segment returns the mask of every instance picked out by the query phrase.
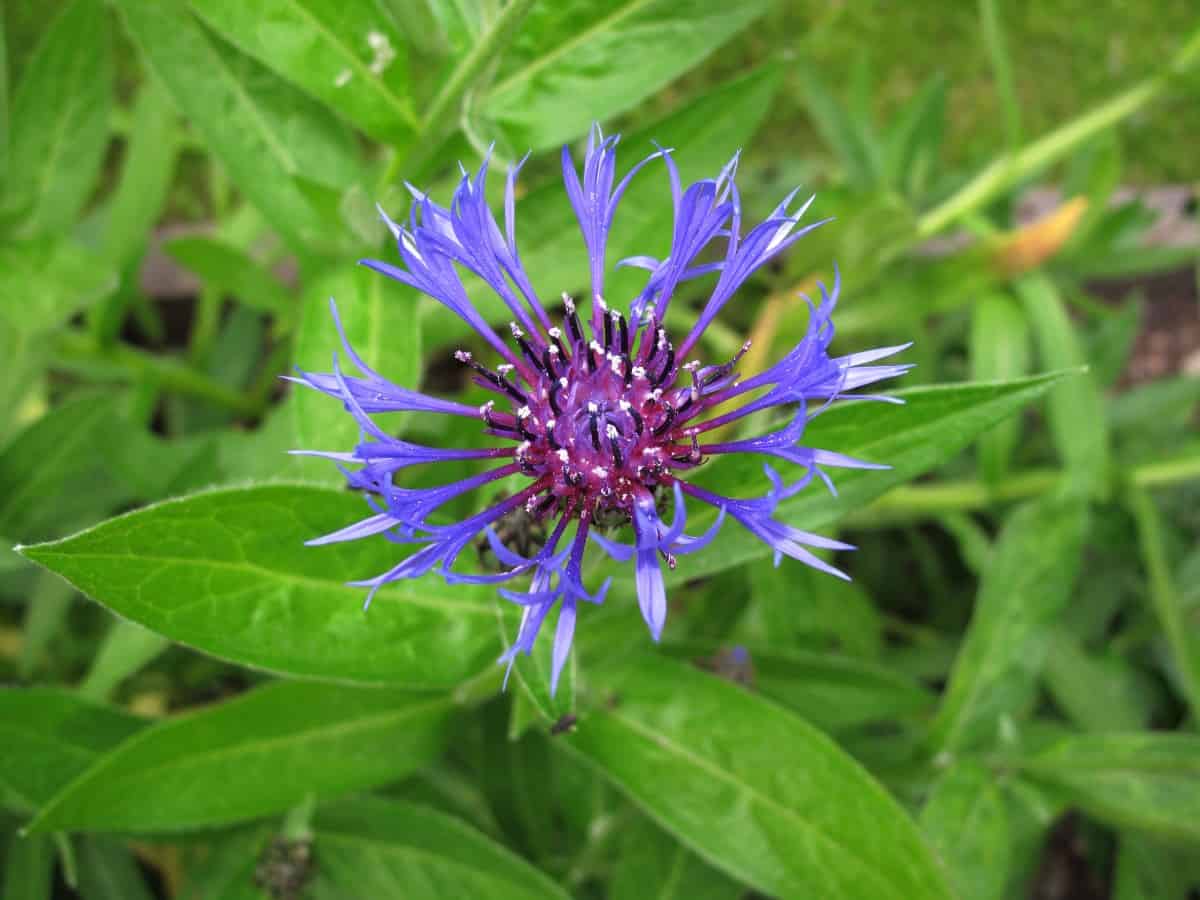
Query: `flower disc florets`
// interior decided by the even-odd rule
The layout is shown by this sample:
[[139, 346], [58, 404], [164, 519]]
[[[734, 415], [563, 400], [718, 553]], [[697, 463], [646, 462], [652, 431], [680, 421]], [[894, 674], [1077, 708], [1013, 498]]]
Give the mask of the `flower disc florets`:
[[[670, 151], [660, 150], [638, 163], [614, 188], [616, 137], [603, 138], [595, 128], [589, 140], [581, 177], [564, 147], [563, 178], [589, 254], [591, 291], [586, 307], [565, 294], [552, 308], [542, 302], [520, 261], [515, 238], [515, 182], [520, 164], [508, 172], [503, 230], [485, 201], [486, 160], [474, 177], [465, 172], [448, 209], [418, 190], [407, 227], [383, 216], [397, 243], [402, 266], [366, 259], [364, 264], [427, 294], [465, 321], [499, 359], [494, 364], [461, 349], [454, 356], [492, 396], [479, 407], [428, 395], [393, 384], [369, 368], [342, 336], [343, 350], [361, 375], [343, 375], [336, 354], [331, 374], [301, 372], [298, 381], [341, 400], [362, 428], [363, 440], [350, 452], [301, 451], [360, 467], [346, 471], [349, 485], [367, 494], [377, 514], [310, 543], [318, 544], [384, 534], [399, 543], [424, 544], [389, 571], [361, 583], [374, 593], [382, 584], [435, 571], [451, 582], [498, 583], [529, 573], [528, 592], [499, 591], [524, 609], [520, 631], [502, 662], [530, 652], [547, 614], [558, 608], [552, 659], [552, 690], [572, 645], [578, 601], [603, 602], [611, 578], [592, 593], [584, 587], [582, 563], [589, 540], [616, 562], [634, 561], [638, 604], [655, 640], [667, 618], [662, 566], [711, 542], [727, 514], [775, 551], [844, 578], [842, 573], [812, 553], [812, 549], [850, 549], [848, 545], [796, 529], [775, 517], [778, 505], [817, 477], [833, 488], [826, 468], [883, 468], [839, 453], [798, 445], [808, 421], [824, 407], [855, 389], [903, 373], [907, 365], [872, 365], [904, 348], [892, 347], [834, 358], [828, 352], [839, 283], [822, 292], [801, 342], [765, 371], [745, 378], [736, 370], [749, 342], [732, 359], [713, 365], [690, 358], [708, 326], [750, 275], [820, 223], [798, 227], [809, 202], [790, 212], [794, 191], [767, 219], [742, 234], [735, 156], [717, 177], [682, 188]], [[658, 158], [667, 169], [675, 217], [671, 248], [664, 260], [634, 256], [621, 262], [650, 272], [644, 289], [624, 305], [605, 302], [606, 247], [615, 212], [633, 175]], [[764, 465], [771, 489], [761, 498], [724, 497], [683, 479], [707, 458], [732, 453], [764, 454], [799, 468], [800, 476], [790, 483]], [[398, 410], [474, 418], [501, 446], [477, 449], [427, 447], [392, 437], [371, 416]], [[500, 464], [471, 477], [434, 488], [403, 488], [403, 469], [446, 460], [485, 460]], [[716, 281], [687, 333], [677, 339], [662, 325], [679, 284], [712, 274]], [[524, 475], [524, 486], [461, 522], [445, 522], [437, 513], [451, 499], [494, 482]], [[467, 297], [460, 269], [486, 282], [511, 311], [510, 338], [502, 338]], [[495, 526], [520, 513], [546, 525], [546, 543], [531, 555], [519, 555], [498, 536]], [[720, 431], [757, 411], [781, 408], [792, 411], [789, 424], [763, 436], [725, 440]], [[453, 568], [463, 550], [482, 535], [503, 571], [471, 574]], [[715, 522], [701, 537], [684, 534], [686, 496], [716, 509]], [[631, 524], [633, 544], [618, 543], [601, 533], [606, 527]], [[721, 248], [716, 262], [696, 262], [714, 244]], [[672, 506], [672, 522], [665, 522], [659, 509]]]

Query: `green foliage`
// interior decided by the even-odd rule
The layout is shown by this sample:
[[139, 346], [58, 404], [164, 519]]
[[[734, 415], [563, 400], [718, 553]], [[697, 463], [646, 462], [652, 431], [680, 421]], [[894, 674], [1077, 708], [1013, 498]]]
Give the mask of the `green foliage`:
[[[62, 0], [0, 7], [0, 715], [0, 887], [5, 898], [45, 899], [64, 881], [86, 900], [449, 897], [531, 900], [734, 900], [745, 896], [988, 900], [1046, 894], [1054, 872], [1105, 883], [1116, 900], [1178, 899], [1200, 887], [1200, 636], [1198, 379], [1172, 356], [1167, 376], [1144, 376], [1165, 309], [1194, 307], [1194, 292], [1162, 298], [1161, 284], [1193, 284], [1197, 247], [1154, 244], [1154, 215], [1120, 187], [1156, 170], [1125, 123], [1187, 122], [1200, 48], [1195, 14], [1148, 7], [1174, 34], [1169, 48], [1114, 22], [1066, 3], [913, 6], [550, 0]], [[334, 299], [351, 346], [390, 382], [478, 404], [480, 395], [447, 362], [473, 332], [432, 299], [353, 264], [396, 252], [374, 204], [400, 220], [411, 208], [405, 181], [441, 200], [491, 146], [493, 194], [528, 149], [515, 207], [520, 258], [543, 299], [587, 289], [587, 257], [561, 183], [559, 145], [577, 148], [593, 120], [623, 135], [619, 175], [658, 144], [670, 148], [684, 183], [716, 174], [738, 149], [742, 222], [757, 221], [794, 185], [819, 189], [813, 212], [834, 219], [750, 281], [694, 351], [703, 360], [730, 358], [751, 334], [759, 368], [796, 345], [810, 313], [795, 297], [841, 271], [836, 354], [913, 341], [898, 359], [917, 364], [886, 403], [836, 403], [809, 424], [802, 443], [891, 467], [835, 472], [836, 495], [817, 482], [777, 507], [782, 522], [849, 540], [851, 584], [784, 560], [731, 523], [711, 546], [664, 571], [672, 604], [661, 646], [646, 636], [623, 569], [603, 605], [581, 604], [575, 650], [552, 697], [546, 635], [499, 689], [522, 611], [486, 585], [447, 584], [435, 575], [385, 586], [365, 612], [363, 581], [391, 569], [418, 546], [383, 538], [304, 546], [372, 513], [329, 461], [286, 455], [287, 449], [351, 450], [361, 430], [339, 403], [278, 376], [350, 366], [329, 313]], [[607, 261], [668, 254], [674, 221], [668, 178], [656, 162], [631, 183], [611, 229]], [[390, 434], [435, 446], [480, 447], [475, 424], [404, 412], [379, 419]], [[713, 458], [689, 478], [732, 497], [761, 496], [764, 457]], [[1057, 184], [1079, 214], [1057, 233], [1015, 219], [1023, 189]], [[1050, 35], [1072, 35], [1058, 58], [1089, 59], [1089, 71], [1044, 87], [1029, 64]], [[397, 483], [424, 487], [478, 472], [470, 463], [405, 469]], [[684, 284], [665, 324], [686, 330], [712, 281]], [[499, 328], [510, 313], [478, 279], [466, 279], [469, 298]], [[606, 283], [610, 302], [640, 291], [646, 273], [622, 267]], [[598, 585], [613, 564], [589, 555], [584, 576]], [[477, 512], [473, 497], [446, 504], [447, 521]], [[759, 415], [729, 441], [780, 425]], [[910, 31], [940, 53], [905, 54]], [[696, 508], [688, 532], [704, 530], [716, 513]]]

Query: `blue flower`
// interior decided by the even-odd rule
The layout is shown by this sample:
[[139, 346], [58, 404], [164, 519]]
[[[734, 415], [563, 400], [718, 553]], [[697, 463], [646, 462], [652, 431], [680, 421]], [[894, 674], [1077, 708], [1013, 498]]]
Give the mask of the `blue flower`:
[[[902, 374], [909, 366], [877, 363], [908, 345], [837, 357], [828, 354], [840, 281], [822, 287], [805, 335], [783, 358], [761, 373], [743, 379], [737, 370], [743, 352], [723, 364], [684, 363], [706, 329], [752, 274], [821, 223], [799, 224], [812, 199], [793, 208], [794, 191], [762, 222], [743, 232], [736, 157], [716, 176], [683, 188], [670, 151], [661, 149], [642, 160], [619, 182], [615, 180], [617, 139], [592, 129], [580, 175], [567, 147], [562, 154], [563, 179], [589, 254], [591, 290], [587, 321], [571, 296], [552, 306], [540, 298], [522, 264], [515, 237], [514, 198], [518, 164], [508, 172], [502, 227], [486, 202], [487, 160], [474, 175], [465, 172], [447, 208], [417, 190], [406, 226], [382, 216], [397, 243], [401, 265], [366, 259], [362, 264], [431, 296], [468, 324], [500, 359], [490, 366], [461, 349], [454, 356], [494, 398], [477, 407], [394, 386], [351, 349], [334, 310], [345, 356], [359, 374], [345, 374], [335, 353], [332, 373], [301, 373], [297, 381], [340, 400], [361, 427], [361, 442], [350, 452], [300, 451], [337, 460], [352, 487], [365, 492], [375, 514], [310, 544], [379, 536], [422, 546], [387, 572], [358, 583], [369, 588], [367, 603], [384, 584], [435, 572], [451, 582], [500, 583], [529, 574], [528, 591], [499, 590], [524, 611], [518, 635], [501, 660], [510, 666], [518, 653], [530, 653], [546, 618], [557, 609], [550, 688], [554, 690], [572, 644], [579, 602], [602, 603], [612, 579], [589, 591], [581, 567], [589, 540], [617, 562], [633, 561], [639, 607], [655, 641], [663, 632], [668, 608], [662, 568], [710, 543], [728, 516], [773, 549], [777, 565], [783, 555], [844, 578], [812, 549], [851, 549], [849, 545], [800, 530], [774, 518], [778, 504], [819, 477], [832, 490], [828, 468], [884, 468], [833, 451], [800, 446], [806, 424], [828, 404], [859, 388]], [[665, 258], [633, 257], [617, 263], [648, 270], [645, 288], [622, 309], [605, 300], [606, 248], [617, 207], [633, 176], [659, 159], [668, 174], [675, 219], [670, 251]], [[482, 449], [435, 448], [399, 440], [378, 427], [371, 415], [398, 410], [473, 418], [500, 446]], [[799, 474], [790, 484], [766, 464], [770, 488], [763, 498], [724, 497], [685, 480], [687, 473], [712, 457], [735, 453], [761, 454], [796, 468]], [[495, 466], [475, 476], [434, 488], [406, 488], [397, 483], [398, 471], [446, 460], [490, 460]], [[689, 332], [677, 340], [663, 324], [680, 283], [711, 274], [716, 282]], [[510, 476], [525, 476], [523, 488], [462, 521], [446, 523], [437, 511], [455, 497]], [[461, 269], [484, 281], [511, 310], [510, 337], [503, 339], [470, 302], [462, 280]], [[759, 437], [724, 441], [715, 430], [773, 406], [794, 410], [790, 425]], [[548, 535], [541, 549], [524, 557], [502, 541], [495, 528], [505, 517], [520, 515], [546, 524]], [[464, 549], [485, 538], [502, 570], [470, 574], [454, 567]], [[687, 498], [717, 509], [716, 522], [701, 536], [684, 534]], [[632, 526], [632, 545], [610, 540], [602, 530], [623, 522]], [[669, 525], [661, 510], [672, 507]]]

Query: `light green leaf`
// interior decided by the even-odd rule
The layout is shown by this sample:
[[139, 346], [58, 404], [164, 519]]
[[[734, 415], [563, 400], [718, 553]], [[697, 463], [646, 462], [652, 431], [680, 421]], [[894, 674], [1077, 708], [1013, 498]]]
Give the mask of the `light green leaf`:
[[198, 235], [173, 238], [163, 245], [165, 252], [205, 281], [207, 286], [218, 288], [228, 293], [246, 307], [276, 314], [286, 320], [295, 316], [297, 304], [283, 285], [259, 264], [238, 248], [222, 240]]
[[416, 121], [408, 91], [406, 48], [388, 15], [373, 0], [256, 0], [232, 4], [221, 0], [190, 0], [191, 9], [226, 39], [373, 137], [394, 144], [411, 134]]
[[169, 96], [152, 78], [143, 82], [134, 105], [129, 136], [126, 142], [120, 179], [109, 205], [107, 226], [103, 238], [104, 254], [113, 264], [124, 267], [143, 250], [146, 239], [162, 211], [179, 151], [179, 126], [176, 112]]
[[[1067, 468], [1069, 477], [1079, 489], [1096, 497], [1102, 497], [1107, 493], [1109, 458], [1104, 401], [1094, 374], [1086, 373], [1079, 377], [1066, 380], [1048, 396], [1048, 414], [1056, 448]], [[1056, 288], [1046, 275], [1034, 273], [1019, 281], [1017, 289], [1038, 344], [1043, 366], [1053, 369], [1081, 366], [1086, 362], [1078, 337]]]
[[53, 688], [0, 689], [0, 791], [5, 804], [27, 811], [40, 807], [103, 754], [146, 724], [138, 718], [84, 699], [73, 693]]
[[1075, 495], [1048, 494], [1019, 508], [1008, 520], [995, 545], [994, 552], [981, 581], [972, 620], [932, 729], [932, 739], [938, 750], [955, 751], [987, 744], [996, 738], [1001, 718], [1018, 712], [1033, 700], [1041, 667], [1052, 642], [1056, 620], [1068, 602], [1078, 569], [1088, 519], [1086, 503]]
[[0, 188], [4, 185], [7, 176], [10, 152], [9, 145], [10, 139], [8, 67], [5, 16], [4, 10], [0, 7]]
[[499, 125], [513, 148], [541, 150], [582, 135], [595, 119], [602, 121], [628, 109], [692, 67], [764, 12], [768, 5], [758, 0], [732, 5], [717, 5], [699, 0], [672, 3], [665, 0], [621, 0], [600, 4], [585, 0], [536, 5], [525, 20], [515, 41], [502, 61], [494, 81], [478, 105], [483, 117]]
[[448, 900], [452, 898], [487, 898], [491, 900], [568, 900], [568, 895], [538, 870], [497, 843], [458, 820], [422, 806], [374, 797], [362, 797], [319, 809], [314, 820], [315, 852], [320, 863], [313, 891], [314, 900], [356, 900], [363, 897], [404, 897], [413, 900]]
[[736, 900], [745, 894], [738, 884], [710, 866], [647, 819], [641, 817], [633, 826], [626, 829], [611, 881], [610, 900], [723, 900]]
[[441, 750], [451, 705], [447, 698], [301, 682], [275, 682], [229, 701], [155, 724], [112, 750], [58, 794], [41, 811], [29, 828], [38, 831], [57, 830], [146, 832], [203, 827], [254, 818], [287, 809], [309, 796], [325, 797], [378, 785], [401, 777], [423, 766]]
[[89, 670], [79, 689], [82, 695], [98, 700], [108, 699], [119, 684], [137, 672], [167, 649], [169, 642], [166, 638], [148, 630], [135, 623], [116, 619], [101, 643]]
[[956, 762], [936, 783], [920, 815], [920, 824], [944, 863], [962, 900], [998, 900], [1003, 897], [1009, 869], [1009, 837], [1005, 802], [990, 771], [979, 763], [965, 759]]
[[951, 895], [942, 874], [914, 824], [890, 796], [861, 767], [820, 732], [766, 700], [688, 666], [659, 657], [633, 657], [603, 675], [613, 696], [610, 702], [587, 713], [574, 733], [559, 739], [584, 757], [673, 835], [714, 866], [765, 893], [783, 896], [837, 898], [947, 898]]
[[76, 855], [79, 889], [84, 900], [154, 900], [151, 893], [130, 850], [117, 840], [101, 837], [87, 837], [79, 841]]
[[[1014, 379], [1027, 375], [1030, 369], [1029, 329], [1021, 310], [1009, 297], [999, 293], [990, 293], [977, 300], [972, 309], [970, 341], [971, 378], [982, 381]], [[998, 484], [1007, 471], [1020, 436], [1021, 422], [1018, 417], [1011, 417], [999, 423], [980, 437], [977, 450], [980, 468], [985, 481], [992, 485]]]
[[1103, 822], [1157, 833], [1166, 837], [1193, 841], [1200, 840], [1200, 737], [1179, 733], [1134, 733], [1130, 734], [1083, 735], [1066, 738], [1046, 751], [1020, 763], [1025, 773], [1064, 792], [1072, 803]]
[[819, 134], [835, 153], [848, 182], [855, 187], [865, 191], [877, 184], [882, 174], [877, 144], [869, 133], [870, 122], [859, 118], [846, 108], [846, 104], [837, 99], [829, 90], [814, 64], [804, 63], [797, 67], [796, 74], [800, 90], [810, 118]]
[[360, 498], [344, 491], [299, 485], [272, 485], [214, 490], [140, 509], [59, 542], [23, 548], [23, 554], [61, 575], [115, 612], [175, 640], [225, 659], [274, 672], [348, 682], [421, 688], [450, 687], [488, 667], [499, 653], [489, 588], [445, 585], [437, 577], [404, 582], [381, 590], [368, 613], [363, 611], [364, 589], [345, 586], [346, 581], [373, 577], [398, 563], [404, 548], [380, 538], [316, 547], [303, 547], [303, 541], [338, 529], [372, 514]]
[[256, 69], [254, 83], [270, 82], [270, 90], [261, 95], [253, 92], [243, 76], [250, 74], [251, 62], [217, 46], [187, 11], [182, 0], [118, 0], [128, 30], [151, 72], [160, 80], [203, 141], [228, 172], [232, 181], [280, 233], [300, 249], [327, 236], [330, 225], [321, 219], [290, 176], [296, 175], [319, 176], [302, 165], [299, 150], [324, 144], [328, 114], [316, 104]]
[[941, 144], [945, 118], [946, 82], [940, 73], [931, 78], [908, 102], [898, 115], [887, 135], [884, 151], [885, 174], [890, 184], [900, 187], [908, 197], [919, 197], [933, 171]]
[[4, 859], [3, 876], [0, 880], [0, 891], [5, 900], [45, 900], [52, 897], [52, 877], [54, 861], [54, 847], [50, 836], [34, 835], [23, 836], [19, 833], [15, 833], [9, 843]]
[[11, 142], [6, 195], [0, 209], [5, 217], [19, 216], [18, 234], [25, 236], [57, 232], [71, 225], [86, 202], [100, 169], [108, 137], [108, 117], [112, 100], [113, 62], [108, 14], [101, 0], [74, 0], [56, 18], [30, 60], [14, 94], [11, 117]]
[[1148, 727], [1155, 708], [1154, 700], [1156, 693], [1152, 676], [1139, 670], [1127, 657], [1111, 651], [1089, 652], [1075, 635], [1064, 626], [1055, 633], [1052, 650], [1047, 654], [1044, 677], [1046, 687], [1057, 706], [1082, 730], [1099, 732], [1134, 731]]
[[[859, 403], [837, 405], [813, 421], [805, 433], [804, 444], [891, 465], [887, 471], [849, 470], [834, 472], [839, 496], [834, 497], [816, 485], [779, 505], [776, 515], [780, 520], [802, 528], [819, 528], [873, 499], [897, 484], [902, 484], [952, 458], [982, 432], [1043, 394], [1064, 375], [1053, 373], [1008, 382], [936, 386], [897, 391], [893, 395], [906, 401], [904, 405]], [[728, 524], [720, 539], [664, 576], [670, 585], [770, 555], [770, 548], [734, 524]], [[695, 480], [730, 496], [764, 495], [769, 486], [762, 472], [763, 459], [741, 454], [739, 459], [724, 459], [703, 468]], [[698, 531], [716, 514], [699, 511], [689, 518], [689, 530]]]
[[0, 316], [20, 333], [42, 337], [45, 333], [63, 325], [75, 314], [86, 309], [116, 289], [119, 280], [111, 263], [71, 239], [62, 236], [0, 243]]
[[[21, 650], [16, 669], [23, 680], [28, 680], [44, 657], [48, 647], [65, 625], [67, 614], [75, 594], [71, 586], [47, 571], [38, 575], [30, 592], [22, 627]], [[21, 560], [21, 567], [28, 566]]]
[[[421, 372], [421, 327], [415, 292], [363, 267], [345, 265], [305, 290], [293, 359], [295, 366], [306, 371], [330, 372], [335, 352], [344, 371], [353, 374], [352, 364], [342, 349], [330, 308], [330, 299], [335, 301], [350, 345], [368, 365], [389, 381], [410, 389], [417, 389]], [[345, 451], [359, 442], [359, 427], [341, 402], [306, 387], [296, 386], [290, 403], [295, 448]], [[329, 479], [343, 480], [331, 465], [323, 468]]]

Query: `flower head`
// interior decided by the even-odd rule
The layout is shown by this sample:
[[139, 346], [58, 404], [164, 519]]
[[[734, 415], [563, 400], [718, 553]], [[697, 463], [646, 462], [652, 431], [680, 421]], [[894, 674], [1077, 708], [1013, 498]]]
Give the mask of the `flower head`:
[[[563, 178], [590, 260], [590, 299], [586, 305], [565, 294], [551, 306], [537, 293], [521, 262], [515, 238], [514, 191], [519, 164], [508, 171], [502, 228], [486, 201], [487, 160], [474, 175], [465, 172], [447, 208], [417, 190], [407, 225], [383, 217], [397, 243], [401, 265], [366, 259], [363, 264], [427, 294], [465, 321], [495, 355], [490, 361], [460, 349], [454, 357], [492, 397], [479, 407], [430, 396], [393, 384], [371, 369], [348, 344], [334, 310], [346, 357], [359, 373], [347, 376], [336, 353], [331, 374], [301, 372], [297, 381], [339, 399], [361, 427], [362, 440], [351, 452], [314, 452], [358, 468], [344, 471], [351, 486], [366, 493], [376, 512], [362, 521], [310, 542], [318, 544], [384, 534], [397, 542], [423, 545], [390, 570], [360, 583], [373, 595], [381, 585], [434, 572], [452, 582], [501, 583], [529, 574], [528, 590], [499, 589], [502, 596], [524, 608], [519, 632], [502, 662], [530, 652], [546, 618], [557, 609], [552, 662], [552, 690], [571, 647], [579, 602], [603, 603], [611, 578], [589, 590], [581, 568], [589, 540], [617, 562], [633, 560], [639, 608], [656, 641], [665, 626], [667, 603], [662, 567], [709, 544], [728, 515], [774, 550], [777, 563], [783, 555], [845, 578], [811, 549], [850, 549], [848, 545], [800, 530], [774, 518], [778, 504], [818, 477], [833, 489], [826, 468], [878, 467], [836, 452], [799, 446], [807, 422], [826, 405], [851, 391], [907, 371], [907, 365], [872, 364], [905, 348], [899, 346], [834, 358], [828, 354], [839, 281], [822, 290], [803, 339], [776, 364], [745, 379], [736, 369], [749, 343], [732, 359], [711, 364], [691, 357], [705, 330], [748, 277], [817, 225], [799, 223], [811, 200], [793, 207], [794, 192], [760, 223], [743, 232], [736, 157], [715, 177], [683, 188], [670, 151], [658, 149], [616, 182], [616, 138], [592, 130], [580, 174], [567, 147], [562, 154]], [[644, 289], [625, 304], [605, 296], [606, 246], [619, 203], [633, 176], [656, 159], [667, 169], [675, 217], [670, 253], [662, 260], [637, 256], [620, 262], [649, 271]], [[760, 454], [797, 468], [798, 476], [788, 483], [768, 464], [769, 491], [761, 498], [727, 498], [686, 481], [687, 474], [711, 457], [734, 453]], [[476, 449], [427, 447], [395, 438], [377, 426], [372, 414], [405, 410], [473, 418], [498, 446]], [[473, 477], [432, 488], [403, 488], [401, 469], [446, 460], [487, 460], [493, 465]], [[510, 476], [523, 478], [521, 488], [463, 521], [447, 522], [437, 513], [450, 499]], [[681, 283], [715, 273], [715, 284], [687, 333], [674, 335], [663, 322]], [[462, 280], [463, 269], [486, 283], [512, 312], [507, 336], [502, 337], [470, 302]], [[761, 437], [727, 440], [717, 430], [773, 406], [794, 410], [790, 425]], [[520, 553], [499, 537], [497, 526], [517, 515], [545, 525], [543, 546]], [[501, 571], [469, 573], [454, 567], [463, 550], [482, 538], [488, 543]], [[685, 534], [687, 498], [717, 509], [716, 521], [701, 536]], [[632, 544], [616, 542], [602, 532], [621, 522], [632, 526]]]

